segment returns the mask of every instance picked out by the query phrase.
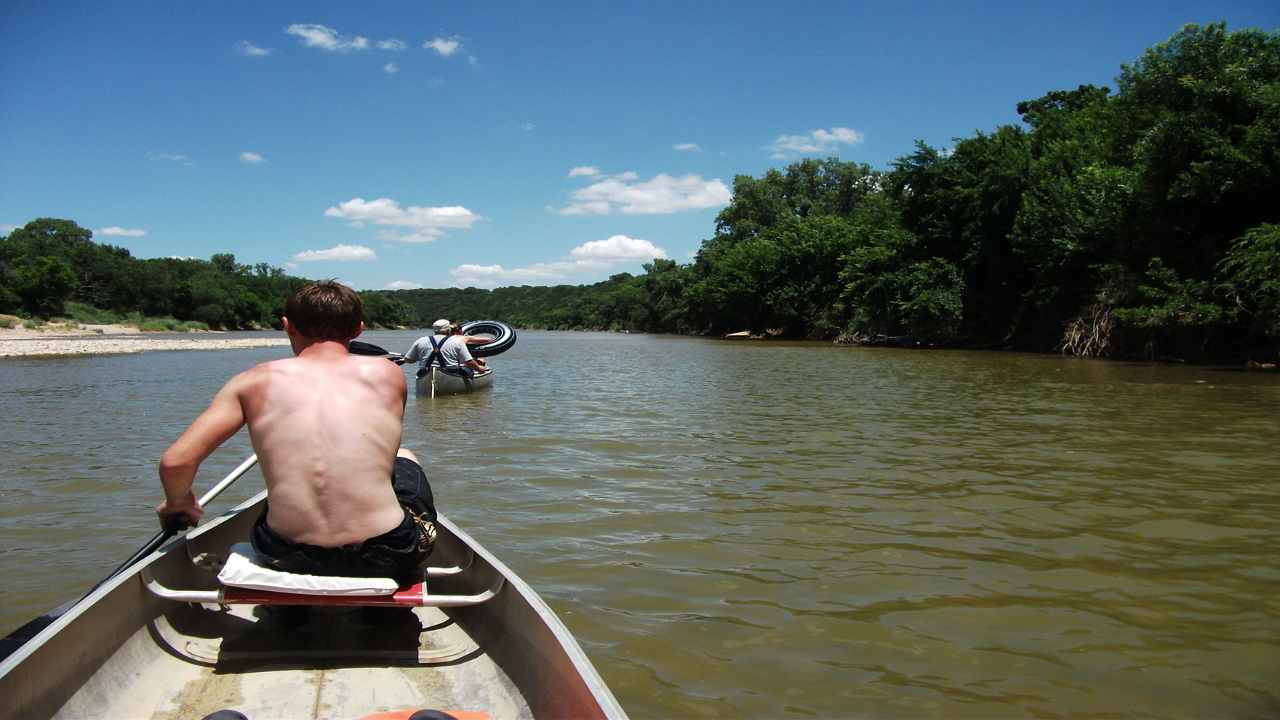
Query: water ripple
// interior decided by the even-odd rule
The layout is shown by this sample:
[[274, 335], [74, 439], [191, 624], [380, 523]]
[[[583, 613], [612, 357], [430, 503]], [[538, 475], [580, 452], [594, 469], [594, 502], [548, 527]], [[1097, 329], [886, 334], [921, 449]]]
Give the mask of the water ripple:
[[[562, 616], [633, 717], [1259, 717], [1280, 715], [1280, 484], [1274, 441], [1280, 426], [1280, 379], [1267, 375], [1009, 354], [848, 349], [793, 343], [736, 344], [681, 338], [573, 333], [523, 333], [517, 349], [492, 361], [500, 374], [493, 390], [471, 396], [409, 401], [404, 441], [425, 460], [441, 507], [525, 577]], [[12, 450], [0, 466], [0, 624], [12, 627], [88, 585], [151, 534], [155, 458], [226, 379], [249, 363], [281, 354], [277, 348], [193, 355], [168, 354], [9, 362], [0, 367], [0, 399]], [[242, 435], [201, 474], [204, 483], [235, 466], [248, 449]], [[403, 350], [413, 339], [408, 333], [374, 333], [370, 341]], [[247, 479], [233, 491], [247, 497], [261, 482]]]

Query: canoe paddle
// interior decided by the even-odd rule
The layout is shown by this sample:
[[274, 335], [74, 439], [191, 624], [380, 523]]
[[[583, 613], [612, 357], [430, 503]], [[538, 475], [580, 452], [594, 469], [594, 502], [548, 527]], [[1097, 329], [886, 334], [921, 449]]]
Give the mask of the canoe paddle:
[[[123, 572], [139, 561], [152, 553], [186, 526], [179, 523], [167, 525], [142, 547], [101, 581], [91, 588], [87, 594], [91, 593], [104, 583]], [[198, 502], [201, 507], [206, 506], [256, 464], [258, 459], [256, 454], [252, 454], [236, 468], [201, 497]]]
[[388, 359], [397, 364], [403, 364], [403, 356], [398, 353], [392, 353], [378, 346], [366, 342], [354, 340], [349, 343], [348, 350], [352, 354], [371, 356], [387, 356]]
[[[41, 616], [34, 619], [0, 639], [0, 661], [7, 657], [112, 578], [117, 576], [142, 559], [148, 556], [185, 527], [178, 525], [172, 525], [166, 527], [123, 563], [76, 600], [68, 602]], [[232, 484], [257, 462], [257, 457], [254, 453], [198, 500], [202, 507], [213, 501], [220, 493]]]

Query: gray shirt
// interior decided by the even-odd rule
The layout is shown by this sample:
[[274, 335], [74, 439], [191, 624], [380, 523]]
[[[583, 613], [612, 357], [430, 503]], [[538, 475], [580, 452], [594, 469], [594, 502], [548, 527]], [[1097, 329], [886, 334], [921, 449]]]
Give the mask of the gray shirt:
[[463, 337], [455, 335], [451, 336], [436, 335], [419, 338], [404, 356], [406, 362], [425, 362], [430, 356], [432, 352], [431, 338], [435, 338], [437, 343], [440, 347], [440, 354], [446, 368], [455, 367], [463, 365], [473, 359]]

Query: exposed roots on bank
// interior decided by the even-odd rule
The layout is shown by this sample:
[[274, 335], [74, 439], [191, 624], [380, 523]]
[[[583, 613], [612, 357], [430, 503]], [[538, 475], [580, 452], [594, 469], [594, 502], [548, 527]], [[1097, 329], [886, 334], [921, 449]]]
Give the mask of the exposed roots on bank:
[[1097, 303], [1085, 309], [1083, 313], [1067, 324], [1059, 348], [1061, 352], [1081, 357], [1109, 357], [1112, 351], [1112, 341], [1116, 326], [1111, 307], [1105, 304]]

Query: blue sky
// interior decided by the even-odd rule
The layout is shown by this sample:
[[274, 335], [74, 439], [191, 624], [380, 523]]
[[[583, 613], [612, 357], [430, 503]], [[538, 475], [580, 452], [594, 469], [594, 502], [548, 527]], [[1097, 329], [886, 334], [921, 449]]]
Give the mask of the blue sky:
[[66, 217], [94, 230], [96, 240], [126, 247], [138, 257], [235, 255], [241, 263], [268, 262], [307, 277], [337, 277], [360, 289], [595, 282], [659, 255], [686, 263], [712, 229], [737, 174], [757, 175], [806, 155], [886, 166], [920, 139], [935, 145], [1016, 120], [1016, 102], [1085, 83], [1112, 85], [1120, 67], [1188, 22], [1227, 21], [1229, 28], [1278, 28], [1280, 8], [1275, 2], [1044, 3], [640, 2], [129, 2], [64, 3], [8, 0], [0, 9], [0, 224], [10, 228], [41, 216]]

